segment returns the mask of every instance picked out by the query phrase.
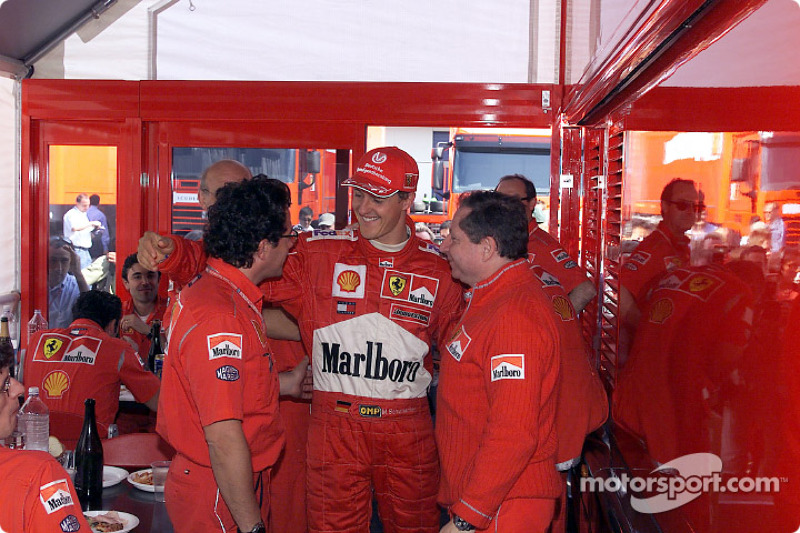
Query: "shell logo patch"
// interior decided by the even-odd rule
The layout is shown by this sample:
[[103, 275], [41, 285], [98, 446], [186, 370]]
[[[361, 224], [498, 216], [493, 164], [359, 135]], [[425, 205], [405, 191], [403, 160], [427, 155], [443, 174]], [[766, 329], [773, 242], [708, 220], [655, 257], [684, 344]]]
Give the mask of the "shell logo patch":
[[63, 345], [63, 340], [56, 338], [50, 338], [45, 341], [44, 350], [44, 354], [47, 359], [49, 359], [58, 352]]
[[223, 357], [242, 359], [242, 335], [233, 333], [220, 333], [207, 336], [208, 351], [209, 355], [209, 360], [214, 360]]
[[650, 322], [658, 324], [662, 324], [670, 317], [674, 310], [674, 303], [668, 298], [664, 298], [659, 300], [653, 304], [650, 310], [649, 317]]
[[64, 392], [69, 389], [70, 385], [69, 375], [65, 372], [61, 370], [55, 370], [47, 374], [43, 380], [42, 387], [46, 392], [48, 398], [54, 399], [58, 399], [62, 398]]
[[48, 515], [62, 508], [73, 505], [73, 500], [66, 479], [60, 479], [47, 484], [40, 487], [40, 501]]
[[554, 297], [553, 297], [552, 301], [555, 312], [561, 317], [562, 321], [569, 321], [575, 318], [574, 310], [568, 299], [563, 296], [559, 295]]
[[524, 354], [502, 354], [491, 357], [491, 381], [496, 381], [506, 379], [510, 379], [521, 380], [525, 379], [524, 366]]
[[354, 298], [363, 299], [365, 292], [366, 265], [349, 265], [341, 263], [336, 263], [334, 269], [332, 291], [332, 296], [337, 297]]
[[460, 360], [467, 349], [471, 341], [471, 339], [462, 326], [460, 326], [453, 336], [452, 340], [448, 343], [447, 350], [458, 362]]

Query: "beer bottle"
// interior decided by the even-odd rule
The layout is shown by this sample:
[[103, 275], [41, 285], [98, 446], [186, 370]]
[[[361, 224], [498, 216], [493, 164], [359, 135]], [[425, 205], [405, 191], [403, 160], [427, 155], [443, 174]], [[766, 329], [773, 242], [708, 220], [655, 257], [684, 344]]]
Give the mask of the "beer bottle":
[[11, 361], [11, 367], [12, 375], [14, 375], [16, 370], [16, 362], [15, 352], [10, 334], [9, 321], [7, 316], [3, 316], [0, 319], [0, 360], [5, 361]]
[[156, 376], [161, 377], [164, 357], [164, 352], [161, 345], [161, 321], [157, 320], [153, 320], [152, 326], [150, 334], [151, 342], [148, 357], [148, 367]]
[[103, 475], [103, 452], [101, 440], [97, 428], [95, 414], [95, 400], [90, 398], [85, 401], [85, 415], [82, 430], [75, 451], [75, 466], [76, 470], [75, 485], [79, 500], [84, 511], [101, 509], [102, 505]]

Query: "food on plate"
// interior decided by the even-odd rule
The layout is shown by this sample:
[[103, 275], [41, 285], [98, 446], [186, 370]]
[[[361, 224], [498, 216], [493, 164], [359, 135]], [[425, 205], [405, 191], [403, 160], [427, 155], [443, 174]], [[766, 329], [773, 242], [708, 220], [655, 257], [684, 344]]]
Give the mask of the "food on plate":
[[153, 479], [152, 470], [144, 470], [146, 471], [138, 472], [133, 474], [133, 481], [140, 484], [147, 485], [153, 485]]
[[126, 521], [122, 519], [116, 511], [109, 511], [108, 513], [92, 516], [85, 516], [93, 532], [98, 533], [122, 531], [125, 527]]
[[51, 435], [48, 440], [48, 449], [51, 456], [58, 458], [64, 452], [64, 448], [62, 443], [56, 437]]

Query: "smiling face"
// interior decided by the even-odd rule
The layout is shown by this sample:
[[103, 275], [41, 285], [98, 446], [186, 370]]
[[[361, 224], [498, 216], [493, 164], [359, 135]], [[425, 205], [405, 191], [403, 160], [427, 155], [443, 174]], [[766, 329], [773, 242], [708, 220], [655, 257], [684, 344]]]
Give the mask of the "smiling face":
[[0, 371], [0, 439], [3, 439], [11, 435], [16, 427], [17, 421], [17, 413], [20, 406], [19, 399], [24, 393], [24, 386], [15, 379], [10, 377], [10, 373], [9, 367], [5, 366]]
[[130, 293], [133, 300], [136, 304], [147, 305], [155, 301], [157, 295], [157, 291], [159, 280], [159, 273], [148, 270], [136, 263], [130, 267], [127, 275], [127, 279], [123, 279], [123, 283], [125, 287]]
[[472, 211], [461, 206], [454, 216], [448, 237], [440, 244], [440, 250], [446, 257], [451, 267], [453, 278], [471, 286], [483, 279], [483, 273], [481, 261], [482, 247], [480, 243], [476, 244], [470, 241], [467, 235], [460, 227], [460, 222]]
[[353, 188], [352, 208], [359, 222], [359, 231], [364, 238], [389, 245], [402, 243], [408, 238], [405, 221], [407, 211], [413, 203], [414, 197], [412, 192], [406, 199], [401, 199], [397, 193], [387, 198], [381, 198], [357, 188]]

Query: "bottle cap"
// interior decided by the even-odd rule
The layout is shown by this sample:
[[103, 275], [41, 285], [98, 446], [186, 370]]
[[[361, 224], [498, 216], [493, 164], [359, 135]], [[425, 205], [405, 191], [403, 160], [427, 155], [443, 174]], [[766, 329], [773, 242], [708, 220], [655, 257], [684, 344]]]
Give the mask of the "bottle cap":
[[33, 394], [38, 395], [39, 393], [39, 388], [37, 387], [29, 387], [28, 392], [29, 395]]

